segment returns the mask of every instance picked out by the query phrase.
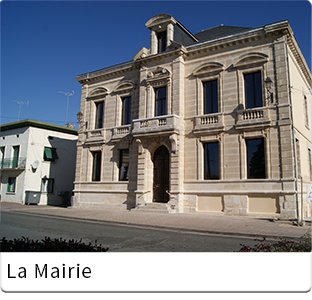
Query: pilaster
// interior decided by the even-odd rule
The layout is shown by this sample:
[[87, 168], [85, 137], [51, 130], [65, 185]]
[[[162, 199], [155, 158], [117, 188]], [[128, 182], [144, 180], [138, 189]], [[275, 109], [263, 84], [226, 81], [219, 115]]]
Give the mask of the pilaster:
[[157, 54], [157, 42], [158, 44], [157, 38], [157, 34], [153, 29], [151, 32], [151, 54], [154, 55], [152, 54]]
[[139, 118], [146, 118], [146, 112], [147, 98], [146, 87], [144, 83], [147, 78], [147, 68], [143, 66], [140, 70], [140, 78], [139, 97]]

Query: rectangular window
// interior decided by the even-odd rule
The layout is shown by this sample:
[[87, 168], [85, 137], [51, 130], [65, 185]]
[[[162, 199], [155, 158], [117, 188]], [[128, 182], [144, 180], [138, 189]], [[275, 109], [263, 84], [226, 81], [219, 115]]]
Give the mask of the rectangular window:
[[204, 179], [215, 180], [220, 179], [219, 170], [219, 143], [217, 142], [213, 142], [209, 143], [204, 143]]
[[19, 154], [19, 146], [13, 146], [13, 155], [12, 168], [17, 168], [18, 164]]
[[218, 113], [218, 81], [216, 80], [211, 80], [213, 81], [203, 82], [204, 92], [204, 114]]
[[96, 116], [95, 125], [95, 129], [98, 129], [103, 128], [104, 116], [104, 101], [96, 103]]
[[58, 160], [58, 157], [57, 152], [55, 148], [52, 148], [44, 147], [44, 161], [49, 161], [54, 162], [57, 158]]
[[122, 124], [120, 125], [127, 125], [131, 123], [131, 96], [130, 96], [122, 99]]
[[309, 122], [308, 109], [307, 98], [308, 97], [304, 96], [304, 104], [305, 118], [306, 126], [310, 127], [309, 126]]
[[164, 31], [162, 32], [161, 32], [157, 34], [158, 46], [158, 53], [162, 53], [162, 52], [166, 51], [167, 45], [167, 33], [168, 32]]
[[259, 138], [255, 139], [247, 139], [246, 141], [247, 153], [247, 163], [248, 161], [247, 173], [248, 179], [257, 179], [266, 178], [265, 156], [264, 138]]
[[253, 73], [245, 74], [244, 73], [245, 89], [245, 93], [246, 109], [251, 108], [261, 107], [263, 106], [262, 93], [262, 88], [261, 71]]
[[300, 144], [298, 139], [295, 140], [296, 150], [296, 158], [298, 178], [301, 178], [301, 166], [300, 151]]
[[41, 192], [44, 193], [53, 193], [54, 189], [54, 179], [48, 178], [44, 177], [46, 178], [42, 178], [41, 187]]
[[155, 116], [159, 116], [166, 115], [167, 113], [167, 89], [166, 87], [163, 87], [155, 89]]
[[122, 149], [124, 150], [120, 150], [119, 165], [119, 180], [122, 181], [128, 181], [129, 162], [129, 149]]
[[4, 164], [5, 149], [5, 147], [0, 147], [0, 164], [1, 162], [0, 168], [3, 168]]
[[92, 177], [92, 181], [100, 181], [101, 179], [101, 155], [102, 155], [101, 151], [97, 151], [92, 153], [93, 157], [93, 164]]
[[8, 180], [7, 192], [12, 193], [14, 193], [16, 188], [16, 177], [9, 177]]

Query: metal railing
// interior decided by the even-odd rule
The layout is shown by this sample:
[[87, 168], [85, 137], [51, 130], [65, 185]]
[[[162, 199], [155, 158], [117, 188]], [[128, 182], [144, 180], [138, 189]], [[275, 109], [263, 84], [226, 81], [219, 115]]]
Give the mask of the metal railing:
[[18, 158], [14, 158], [4, 159], [2, 160], [0, 165], [1, 167], [1, 169], [25, 169], [26, 162], [26, 158], [22, 158], [20, 157]]

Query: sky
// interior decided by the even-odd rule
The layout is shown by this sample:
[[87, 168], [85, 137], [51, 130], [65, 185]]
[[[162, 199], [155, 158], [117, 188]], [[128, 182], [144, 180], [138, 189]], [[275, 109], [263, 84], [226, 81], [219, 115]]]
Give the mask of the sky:
[[[311, 4], [308, 0], [286, 1], [94, 1], [5, 1], [0, 2], [1, 17], [1, 97], [0, 124], [10, 123], [18, 120], [29, 119], [65, 126], [65, 121], [78, 127], [76, 115], [80, 110], [81, 84], [75, 79], [78, 75], [129, 61], [133, 58], [142, 47], [150, 48], [150, 32], [145, 25], [148, 20], [159, 13], [169, 13], [194, 34], [206, 29], [222, 24], [230, 26], [257, 27], [287, 19], [290, 23], [300, 47], [311, 70]], [[68, 114], [66, 120], [67, 100], [68, 98]], [[73, 95], [69, 96], [65, 94], [73, 91]]]

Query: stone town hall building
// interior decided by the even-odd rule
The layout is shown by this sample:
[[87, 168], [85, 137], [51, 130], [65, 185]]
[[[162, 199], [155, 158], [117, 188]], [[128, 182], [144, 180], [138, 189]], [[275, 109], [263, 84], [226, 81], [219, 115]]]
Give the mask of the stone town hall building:
[[[145, 24], [151, 32], [151, 49], [143, 47], [131, 61], [80, 75], [76, 79], [82, 84], [81, 109], [78, 115], [80, 123], [78, 142], [75, 187], [75, 207], [88, 206], [111, 209], [163, 209], [172, 212], [209, 212], [240, 215], [262, 214], [284, 218], [296, 218], [302, 213], [303, 218], [311, 216], [311, 205], [307, 196], [307, 191], [311, 184], [311, 73], [287, 20], [255, 28], [232, 27], [222, 25], [193, 34], [171, 15], [159, 13]], [[301, 182], [304, 190], [301, 195]]]

